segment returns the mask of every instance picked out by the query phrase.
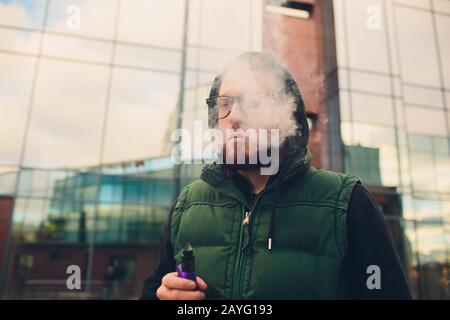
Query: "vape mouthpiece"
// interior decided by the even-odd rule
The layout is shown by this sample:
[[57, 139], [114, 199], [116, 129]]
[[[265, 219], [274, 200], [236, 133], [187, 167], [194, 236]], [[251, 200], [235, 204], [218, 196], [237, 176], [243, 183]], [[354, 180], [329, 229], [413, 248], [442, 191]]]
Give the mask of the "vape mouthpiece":
[[188, 242], [184, 248], [183, 252], [183, 256], [189, 256], [193, 255], [193, 251], [191, 246]]
[[193, 250], [190, 244], [186, 244], [186, 245], [183, 250], [183, 252], [181, 258], [181, 262], [178, 266], [177, 269], [178, 273], [178, 277], [179, 277], [192, 280], [195, 282], [196, 281], [195, 264], [195, 258], [193, 252]]

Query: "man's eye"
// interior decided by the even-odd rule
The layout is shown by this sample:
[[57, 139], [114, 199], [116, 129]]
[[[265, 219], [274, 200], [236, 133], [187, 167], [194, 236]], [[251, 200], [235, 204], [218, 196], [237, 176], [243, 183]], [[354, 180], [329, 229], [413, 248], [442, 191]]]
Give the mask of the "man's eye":
[[267, 98], [273, 101], [275, 101], [279, 99], [279, 94], [275, 92], [270, 92], [272, 93], [268, 93], [266, 97]]
[[256, 96], [246, 95], [248, 96], [243, 96], [241, 99], [242, 104], [249, 107], [253, 107], [258, 105], [259, 100]]
[[229, 102], [227, 101], [223, 101], [219, 103], [219, 106], [224, 107], [228, 107], [229, 106]]
[[226, 107], [230, 104], [229, 103], [228, 99], [220, 98], [222, 99], [218, 99], [217, 104], [220, 107]]

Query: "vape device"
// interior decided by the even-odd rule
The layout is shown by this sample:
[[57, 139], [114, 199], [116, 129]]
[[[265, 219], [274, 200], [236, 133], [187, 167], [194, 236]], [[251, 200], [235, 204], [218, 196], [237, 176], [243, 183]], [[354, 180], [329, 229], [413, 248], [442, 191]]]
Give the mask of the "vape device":
[[192, 281], [196, 282], [195, 263], [194, 255], [193, 252], [192, 248], [190, 244], [187, 244], [183, 251], [181, 259], [181, 263], [177, 266], [178, 276], [179, 277], [192, 280]]

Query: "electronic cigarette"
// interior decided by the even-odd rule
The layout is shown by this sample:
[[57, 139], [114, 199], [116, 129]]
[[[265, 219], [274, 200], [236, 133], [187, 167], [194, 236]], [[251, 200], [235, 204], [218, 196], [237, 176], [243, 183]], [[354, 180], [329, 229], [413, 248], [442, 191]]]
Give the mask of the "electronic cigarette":
[[181, 258], [181, 262], [178, 266], [177, 269], [178, 273], [178, 277], [179, 277], [192, 280], [196, 283], [195, 262], [194, 256], [192, 248], [190, 244], [187, 244], [183, 251], [182, 257]]

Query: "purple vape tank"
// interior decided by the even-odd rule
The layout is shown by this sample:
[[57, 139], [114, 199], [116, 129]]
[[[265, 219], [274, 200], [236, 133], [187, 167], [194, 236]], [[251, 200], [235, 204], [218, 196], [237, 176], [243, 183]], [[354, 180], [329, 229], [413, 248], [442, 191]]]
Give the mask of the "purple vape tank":
[[177, 266], [178, 276], [179, 277], [192, 280], [192, 281], [196, 282], [195, 263], [195, 261], [192, 248], [190, 244], [187, 244], [183, 251], [183, 253], [181, 259], [181, 263]]

